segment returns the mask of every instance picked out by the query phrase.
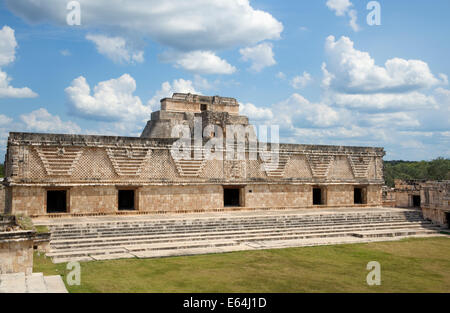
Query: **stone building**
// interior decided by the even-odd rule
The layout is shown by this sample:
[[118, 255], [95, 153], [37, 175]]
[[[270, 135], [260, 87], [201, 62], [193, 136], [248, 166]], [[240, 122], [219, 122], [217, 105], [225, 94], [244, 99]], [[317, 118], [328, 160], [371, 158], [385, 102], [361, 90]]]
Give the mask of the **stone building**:
[[[228, 154], [233, 146], [217, 146], [212, 149], [222, 150], [228, 157], [221, 159], [210, 159], [205, 143], [210, 139], [231, 138], [228, 126], [233, 125], [249, 130], [248, 118], [239, 114], [239, 104], [233, 98], [210, 97], [187, 94], [174, 94], [171, 98], [161, 99], [161, 111], [154, 112], [140, 137], [126, 137], [25, 133], [10, 132], [5, 160], [5, 211], [9, 213], [21, 213], [33, 216], [65, 214], [82, 215], [163, 213], [170, 212], [199, 212], [243, 209], [339, 207], [366, 206], [382, 206], [383, 166], [384, 148], [306, 145], [294, 144], [267, 145], [267, 151], [277, 151], [277, 163], [259, 153], [256, 158], [250, 158], [256, 148], [261, 153], [260, 141], [255, 149], [248, 140], [255, 136], [249, 131], [245, 133], [244, 158], [237, 157], [237, 153]], [[173, 129], [179, 125], [195, 136], [198, 126], [203, 136], [200, 147], [196, 146], [192, 154], [175, 158], [171, 150], [179, 138], [172, 138]]]
[[437, 181], [415, 180], [395, 180], [395, 188], [388, 194], [383, 194], [384, 202], [389, 195], [393, 195], [395, 202], [395, 206], [401, 208], [421, 208], [423, 217], [441, 225], [448, 225], [450, 220], [450, 181]]

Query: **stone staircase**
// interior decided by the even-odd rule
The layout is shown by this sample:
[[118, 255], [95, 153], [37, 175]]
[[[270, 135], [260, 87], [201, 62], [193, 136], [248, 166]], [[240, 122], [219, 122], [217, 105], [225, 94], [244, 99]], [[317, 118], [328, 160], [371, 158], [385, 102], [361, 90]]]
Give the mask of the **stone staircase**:
[[45, 276], [41, 273], [35, 273], [26, 276], [24, 273], [15, 273], [11, 274], [0, 274], [0, 293], [67, 293], [67, 290], [62, 279], [60, 275]]
[[417, 236], [440, 235], [441, 229], [422, 218], [420, 211], [384, 210], [379, 212], [374, 209], [360, 212], [296, 213], [277, 212], [276, 214], [265, 214], [256, 212], [248, 215], [206, 216], [167, 218], [147, 218], [91, 221], [86, 223], [55, 223], [48, 226], [52, 234], [48, 256], [52, 257], [55, 263], [77, 260], [96, 260], [133, 257], [149, 257], [232, 251], [285, 246], [298, 246], [360, 242]]

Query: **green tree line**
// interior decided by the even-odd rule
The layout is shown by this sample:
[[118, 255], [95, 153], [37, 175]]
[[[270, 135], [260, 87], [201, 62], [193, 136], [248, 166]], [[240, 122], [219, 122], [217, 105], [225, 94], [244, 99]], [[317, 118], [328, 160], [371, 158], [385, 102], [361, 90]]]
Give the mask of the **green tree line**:
[[450, 159], [446, 158], [438, 158], [431, 161], [421, 161], [417, 162], [407, 161], [384, 161], [384, 177], [387, 185], [393, 187], [394, 185], [394, 179], [401, 179], [408, 180], [412, 179], [437, 180], [450, 180]]
[[2, 164], [0, 164], [0, 178], [3, 177], [4, 177], [4, 165]]

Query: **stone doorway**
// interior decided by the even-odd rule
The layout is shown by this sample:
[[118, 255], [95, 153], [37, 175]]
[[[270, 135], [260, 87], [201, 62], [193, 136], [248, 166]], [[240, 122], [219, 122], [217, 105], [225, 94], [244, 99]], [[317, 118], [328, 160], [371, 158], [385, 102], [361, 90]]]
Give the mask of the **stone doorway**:
[[233, 187], [224, 187], [224, 207], [237, 207], [241, 206], [241, 188]]
[[354, 204], [363, 204], [363, 192], [362, 188], [354, 188]]
[[119, 193], [118, 198], [118, 209], [121, 210], [135, 210], [135, 190], [119, 190], [118, 193]]
[[321, 188], [315, 187], [317, 188], [313, 188], [313, 205], [321, 205], [325, 204], [323, 202], [322, 188]]
[[420, 207], [421, 205], [421, 197], [418, 195], [413, 195], [412, 197], [412, 201], [413, 207]]
[[48, 190], [47, 192], [46, 207], [47, 213], [67, 213], [67, 191], [65, 190]]

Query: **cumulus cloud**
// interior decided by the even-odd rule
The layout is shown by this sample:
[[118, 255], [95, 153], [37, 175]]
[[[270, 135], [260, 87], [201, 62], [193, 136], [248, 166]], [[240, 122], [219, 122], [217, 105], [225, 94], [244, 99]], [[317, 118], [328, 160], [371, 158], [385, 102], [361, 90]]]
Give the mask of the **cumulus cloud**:
[[86, 39], [93, 42], [96, 46], [97, 51], [111, 60], [116, 63], [142, 63], [144, 60], [143, 51], [133, 51], [127, 44], [126, 40], [121, 37], [110, 37], [103, 35], [99, 35], [87, 34]]
[[327, 6], [330, 10], [335, 11], [335, 14], [338, 16], [344, 16], [352, 5], [354, 5], [348, 0], [328, 0], [326, 4]]
[[302, 75], [303, 76], [296, 75], [298, 76], [293, 77], [291, 81], [290, 82], [291, 86], [296, 89], [301, 89], [307, 86], [313, 80], [311, 74], [305, 71]]
[[50, 114], [46, 109], [42, 108], [20, 116], [20, 120], [24, 123], [27, 130], [38, 132], [68, 133], [80, 133], [81, 129], [76, 123], [69, 121], [62, 121], [59, 116]]
[[139, 97], [133, 95], [136, 89], [136, 82], [129, 74], [125, 74], [116, 79], [112, 79], [98, 83], [93, 90], [93, 94], [91, 94], [91, 89], [85, 78], [81, 76], [73, 80], [70, 86], [65, 89], [69, 105], [73, 114], [89, 119], [108, 121], [131, 121], [137, 119], [148, 119], [151, 111], [149, 107], [143, 105]]
[[15, 61], [15, 55], [17, 44], [15, 37], [15, 33], [13, 29], [5, 25], [0, 31], [0, 66], [7, 65]]
[[237, 69], [226, 61], [217, 56], [214, 52], [210, 51], [198, 51], [185, 52], [181, 52], [173, 51], [164, 53], [160, 57], [163, 61], [175, 63], [175, 66], [197, 74], [233, 74]]
[[430, 109], [436, 107], [438, 104], [434, 96], [430, 95], [426, 95], [422, 93], [414, 91], [414, 92], [396, 94], [392, 93], [361, 94], [354, 94], [332, 93], [332, 100], [339, 106], [343, 106], [354, 109], [371, 111], [376, 110], [405, 110]]
[[[144, 36], [170, 47], [183, 51], [202, 50], [212, 50], [252, 45], [264, 40], [278, 39], [283, 29], [283, 25], [270, 14], [264, 11], [255, 9], [251, 6], [248, 0], [230, 0], [226, 1], [214, 0], [199, 0], [195, 1], [173, 0], [166, 1], [152, 0], [141, 0], [133, 1], [133, 5], [124, 6], [122, 0], [78, 0], [82, 9], [82, 26], [85, 27]], [[49, 22], [66, 27], [66, 2], [58, 0], [37, 1], [33, 0], [5, 0], [7, 7], [17, 15], [32, 23], [42, 23]]]
[[263, 68], [275, 65], [276, 63], [274, 57], [273, 48], [273, 44], [265, 42], [252, 47], [249, 47], [240, 49], [240, 53], [243, 61], [250, 61], [252, 64], [250, 69], [256, 72], [260, 72]]
[[162, 84], [160, 89], [155, 94], [147, 103], [150, 108], [154, 111], [159, 110], [160, 100], [167, 97], [171, 97], [173, 93], [185, 93], [200, 94], [200, 92], [195, 89], [192, 81], [188, 80], [180, 79], [176, 79], [171, 83], [167, 81]]
[[271, 109], [269, 108], [262, 108], [258, 107], [251, 103], [241, 103], [239, 108], [240, 110], [240, 114], [243, 115], [250, 117], [252, 119], [257, 121], [270, 120], [273, 118], [273, 114]]
[[343, 36], [339, 40], [335, 40], [335, 36], [329, 36], [326, 40], [325, 49], [327, 58], [327, 62], [323, 67], [324, 77], [323, 84], [337, 91], [348, 93], [393, 93], [406, 92], [434, 86], [442, 82], [435, 77], [431, 72], [427, 63], [420, 60], [407, 60], [399, 58], [393, 58], [386, 61], [384, 67], [376, 65], [374, 59], [366, 52], [360, 51], [354, 48], [354, 43], [347, 37]]
[[27, 87], [20, 88], [16, 88], [10, 85], [10, 83], [12, 79], [7, 75], [7, 73], [0, 70], [0, 98], [33, 98], [39, 96], [29, 88]]
[[348, 0], [328, 0], [326, 4], [329, 9], [335, 12], [336, 16], [343, 16], [347, 15], [350, 19], [349, 24], [351, 28], [355, 31], [359, 31], [360, 27], [357, 23], [357, 11], [353, 9], [349, 9], [354, 5]]
[[[15, 55], [17, 46], [17, 42], [15, 38], [15, 34], [13, 29], [5, 25], [0, 31], [0, 67], [11, 64], [15, 59]], [[10, 85], [12, 78], [8, 76], [8, 74], [0, 69], [0, 98], [30, 98], [37, 97], [37, 94], [27, 87], [20, 88], [16, 88]]]

